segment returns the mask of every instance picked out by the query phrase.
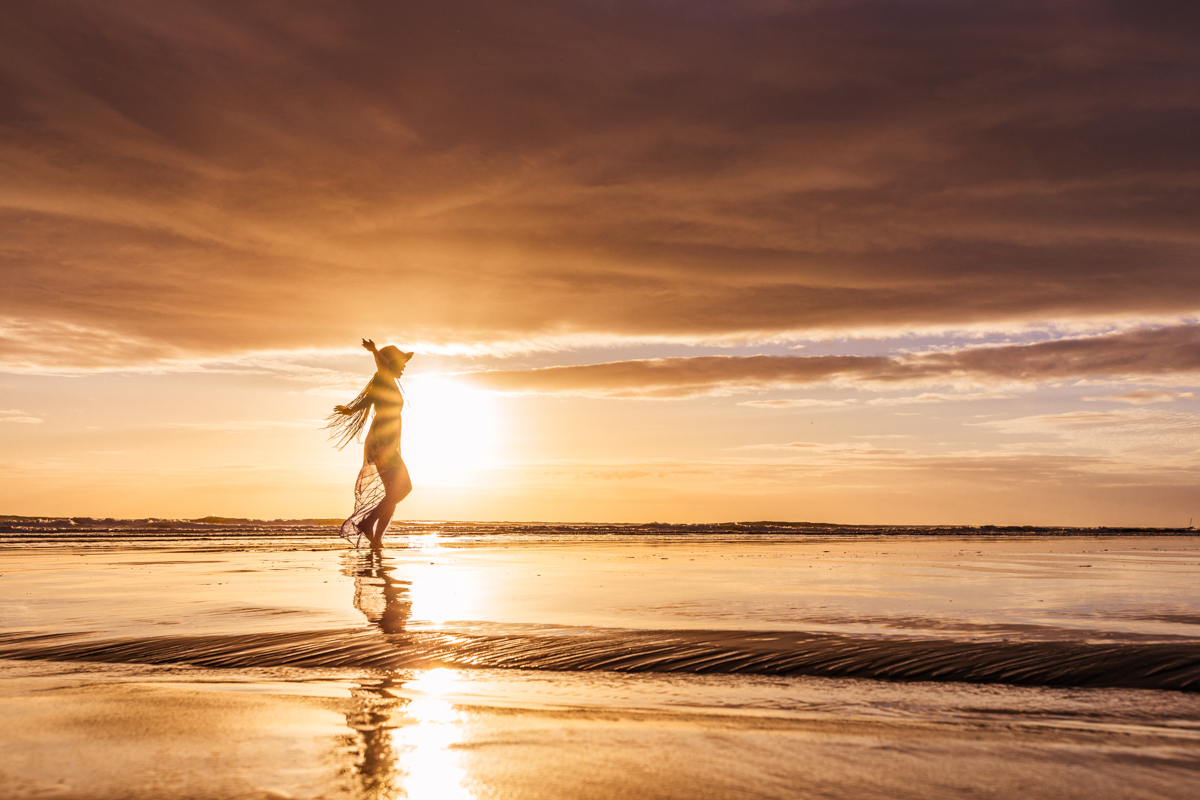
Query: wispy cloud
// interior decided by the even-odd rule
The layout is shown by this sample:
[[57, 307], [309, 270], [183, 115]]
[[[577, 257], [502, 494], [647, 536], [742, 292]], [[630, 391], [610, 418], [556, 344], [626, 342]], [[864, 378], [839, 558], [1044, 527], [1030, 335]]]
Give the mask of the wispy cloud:
[[1136, 456], [1160, 466], [1180, 463], [1181, 456], [1186, 463], [1200, 465], [1200, 415], [1159, 409], [1123, 409], [1110, 411], [1079, 411], [976, 423], [976, 425], [1009, 433], [1050, 435], [1074, 445], [1127, 456]]
[[[703, 394], [727, 394], [792, 386], [832, 385], [881, 390], [927, 385], [982, 386], [1001, 384], [1026, 384], [1091, 376], [1170, 375], [1200, 373], [1200, 325], [1187, 325], [1021, 345], [992, 346], [893, 356], [715, 356], [637, 360], [538, 369], [476, 372], [464, 376], [478, 385], [498, 391], [640, 398], [679, 398]], [[928, 393], [906, 398], [879, 398], [871, 403], [885, 405], [962, 400], [1003, 399], [1014, 395], [1002, 392], [952, 394]]]
[[1137, 405], [1141, 405], [1170, 402], [1179, 399], [1193, 399], [1197, 396], [1191, 392], [1185, 392], [1157, 389], [1142, 389], [1122, 393], [1100, 396], [1083, 397], [1083, 401], [1096, 402], [1116, 402]]
[[878, 398], [868, 401], [868, 404], [885, 406], [948, 402], [959, 401], [973, 401], [1007, 399], [1011, 399], [1019, 396], [1011, 393], [991, 393], [962, 393], [958, 394], [936, 393], [924, 393], [914, 396], [883, 398]]
[[750, 450], [766, 450], [789, 451], [801, 457], [852, 457], [891, 458], [915, 455], [912, 450], [879, 448], [867, 442], [849, 442], [825, 443], [798, 441], [785, 443], [752, 445], [743, 449]]
[[0, 409], [0, 423], [31, 424], [41, 424], [44, 420], [20, 409]]
[[819, 407], [843, 407], [857, 404], [856, 399], [832, 400], [825, 400], [801, 398], [797, 399], [754, 400], [738, 403], [738, 405], [756, 408], [796, 408]]

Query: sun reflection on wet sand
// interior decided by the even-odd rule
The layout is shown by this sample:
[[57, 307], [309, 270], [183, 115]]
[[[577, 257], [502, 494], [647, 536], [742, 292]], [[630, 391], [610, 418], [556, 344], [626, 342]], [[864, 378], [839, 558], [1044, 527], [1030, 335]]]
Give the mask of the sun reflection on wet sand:
[[[347, 723], [356, 733], [348, 744], [357, 751], [353, 769], [358, 796], [378, 799], [407, 798], [411, 800], [470, 800], [475, 797], [455, 748], [465, 737], [463, 714], [440, 695], [456, 686], [456, 672], [448, 669], [435, 669], [418, 674], [414, 679], [397, 684], [390, 680], [376, 686], [364, 685], [354, 692], [359, 708], [347, 717]], [[422, 695], [415, 698], [395, 697], [397, 689]]]
[[466, 784], [466, 774], [459, 762], [459, 754], [453, 749], [463, 738], [460, 713], [447, 701], [436, 698], [413, 700], [404, 710], [415, 723], [392, 730], [393, 743], [398, 755], [398, 763], [403, 772], [402, 787], [407, 797], [413, 800], [468, 800], [475, 795]]
[[416, 722], [392, 731], [401, 766], [405, 773], [404, 788], [408, 797], [417, 800], [472, 798], [474, 794], [465, 785], [465, 773], [459, 763], [458, 755], [452, 748], [463, 739], [462, 714], [442, 697], [457, 685], [457, 671], [439, 668], [422, 672], [414, 679], [403, 684], [403, 690], [419, 692], [425, 696], [411, 700], [404, 709], [407, 716]]
[[[412, 602], [411, 615], [413, 620], [440, 626], [449, 621], [470, 619], [475, 606], [477, 592], [460, 571], [449, 567], [443, 560], [426, 563], [420, 559], [443, 556], [446, 550], [437, 531], [407, 535], [407, 548], [409, 552], [416, 551], [421, 554], [411, 572], [411, 584], [406, 587]], [[384, 558], [388, 562], [392, 562], [392, 558]]]
[[411, 600], [411, 619], [415, 621], [440, 625], [450, 621], [474, 619], [478, 617], [477, 602], [478, 590], [470, 580], [470, 574], [442, 565], [410, 570], [411, 582], [409, 589]]
[[435, 551], [442, 548], [440, 535], [436, 530], [415, 534], [410, 534], [405, 537], [407, 550], [431, 551]]
[[420, 672], [417, 677], [402, 684], [405, 690], [418, 692], [431, 697], [444, 696], [460, 685], [460, 674], [458, 670], [446, 668], [436, 668]]

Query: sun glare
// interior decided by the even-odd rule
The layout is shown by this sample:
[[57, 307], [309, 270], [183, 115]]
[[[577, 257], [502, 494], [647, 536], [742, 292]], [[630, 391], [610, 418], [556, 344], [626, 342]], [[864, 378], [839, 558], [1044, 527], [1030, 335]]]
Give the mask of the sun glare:
[[415, 570], [410, 577], [411, 617], [414, 622], [423, 622], [439, 625], [456, 620], [468, 620], [478, 618], [478, 591], [460, 572], [434, 566]]
[[436, 377], [416, 377], [404, 383], [406, 395], [402, 451], [414, 483], [418, 485], [458, 486], [470, 484], [477, 479], [477, 473], [495, 465], [496, 415], [491, 394], [470, 388], [452, 379]]

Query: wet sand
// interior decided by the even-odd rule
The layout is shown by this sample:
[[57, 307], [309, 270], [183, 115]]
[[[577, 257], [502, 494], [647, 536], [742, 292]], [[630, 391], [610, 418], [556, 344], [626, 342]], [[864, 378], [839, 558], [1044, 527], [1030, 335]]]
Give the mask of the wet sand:
[[1200, 789], [1200, 538], [1187, 536], [1058, 537], [683, 534], [642, 529], [607, 535], [563, 528], [492, 532], [413, 526], [379, 557], [352, 552], [322, 529], [60, 533], [8, 535], [0, 578], [0, 794], [6, 797], [379, 797], [444, 798], [779, 797], [1182, 797]]

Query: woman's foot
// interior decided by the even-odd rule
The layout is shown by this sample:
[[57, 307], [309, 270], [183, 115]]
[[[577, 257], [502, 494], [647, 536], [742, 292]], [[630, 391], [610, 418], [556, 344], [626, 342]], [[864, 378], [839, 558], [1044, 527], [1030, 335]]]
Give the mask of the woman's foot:
[[383, 533], [382, 526], [377, 526], [381, 529], [366, 534], [372, 550], [379, 550], [382, 546]]

